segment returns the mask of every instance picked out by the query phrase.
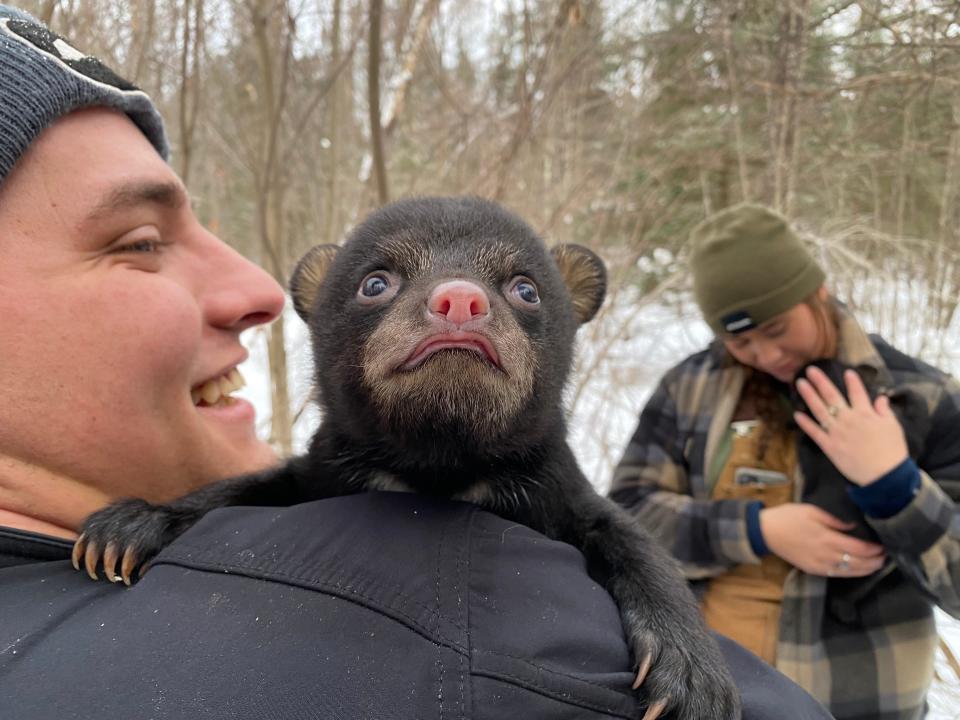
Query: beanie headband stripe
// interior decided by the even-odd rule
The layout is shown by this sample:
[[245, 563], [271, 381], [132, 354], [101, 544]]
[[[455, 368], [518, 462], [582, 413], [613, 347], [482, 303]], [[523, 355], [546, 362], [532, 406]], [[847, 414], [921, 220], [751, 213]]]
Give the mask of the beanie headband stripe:
[[[80, 80], [101, 87], [105, 92], [127, 94], [137, 96], [149, 102], [150, 98], [145, 92], [115, 75], [98, 60], [83, 54], [68, 44], [65, 40], [42, 28], [32, 24], [0, 17], [0, 28], [8, 37], [34, 51], [39, 50], [51, 61]], [[42, 33], [53, 37], [50, 44], [57, 52], [56, 54], [38, 41]], [[67, 61], [86, 67], [88, 71], [82, 73]], [[111, 76], [115, 84], [97, 78], [105, 78]], [[11, 23], [15, 25], [16, 31], [10, 28]]]

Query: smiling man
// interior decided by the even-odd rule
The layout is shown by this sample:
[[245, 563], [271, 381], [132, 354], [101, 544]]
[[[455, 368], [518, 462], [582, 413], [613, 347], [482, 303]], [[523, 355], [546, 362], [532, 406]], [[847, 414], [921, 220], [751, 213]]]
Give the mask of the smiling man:
[[253, 407], [228, 395], [242, 382], [236, 368], [247, 356], [238, 336], [245, 329], [272, 320], [283, 306], [280, 287], [264, 272], [205, 230], [195, 217], [183, 185], [165, 162], [167, 149], [161, 121], [146, 95], [113, 78], [103, 66], [92, 63], [68, 65], [63, 59], [80, 55], [63, 41], [44, 34], [34, 25], [9, 14], [0, 17], [0, 90], [5, 108], [0, 116], [0, 524], [70, 538], [80, 520], [107, 501], [132, 494], [154, 500], [171, 499], [215, 478], [259, 469], [275, 461], [270, 448], [255, 437]]

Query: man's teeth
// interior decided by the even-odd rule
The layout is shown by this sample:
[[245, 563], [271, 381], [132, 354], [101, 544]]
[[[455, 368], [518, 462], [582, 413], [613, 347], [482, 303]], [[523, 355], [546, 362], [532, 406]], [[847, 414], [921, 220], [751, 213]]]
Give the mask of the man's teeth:
[[237, 368], [234, 368], [224, 375], [206, 382], [190, 391], [194, 405], [198, 405], [202, 400], [205, 405], [214, 405], [221, 401], [229, 401], [231, 393], [245, 386], [246, 382]]

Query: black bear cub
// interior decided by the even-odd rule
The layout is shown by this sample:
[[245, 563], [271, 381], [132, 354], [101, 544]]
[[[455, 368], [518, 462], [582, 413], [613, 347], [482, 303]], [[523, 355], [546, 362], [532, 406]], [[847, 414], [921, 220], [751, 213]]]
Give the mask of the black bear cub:
[[376, 211], [355, 229], [343, 247], [316, 246], [299, 262], [290, 283], [296, 309], [311, 330], [318, 396], [323, 418], [307, 453], [275, 469], [215, 484], [161, 507], [136, 500], [121, 501], [89, 517], [74, 552], [75, 564], [83, 557], [92, 575], [102, 554], [106, 576], [113, 578], [120, 557], [123, 580], [211, 509], [226, 505], [285, 505], [370, 490], [411, 490], [472, 502], [583, 550], [590, 574], [616, 598], [648, 703], [647, 720], [667, 711], [677, 718], [725, 720], [739, 716], [739, 697], [715, 644], [705, 629], [694, 598], [672, 560], [617, 506], [597, 494], [582, 474], [567, 443], [562, 393], [571, 363], [576, 329], [595, 315], [606, 292], [606, 274], [601, 260], [583, 246], [561, 245], [549, 250], [526, 223], [494, 203], [474, 198], [428, 198], [399, 201]]

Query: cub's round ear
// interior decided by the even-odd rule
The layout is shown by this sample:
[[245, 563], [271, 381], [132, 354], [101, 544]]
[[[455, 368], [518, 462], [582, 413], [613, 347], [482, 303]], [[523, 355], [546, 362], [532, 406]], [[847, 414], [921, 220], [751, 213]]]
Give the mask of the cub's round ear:
[[571, 296], [578, 320], [582, 324], [592, 319], [601, 306], [605, 296], [607, 281], [606, 269], [602, 260], [592, 251], [582, 246], [573, 244], [562, 244], [551, 248], [551, 252]]
[[289, 286], [295, 309], [298, 314], [305, 322], [309, 322], [309, 318], [319, 287], [325, 278], [339, 248], [335, 245], [326, 244], [312, 247], [298, 262], [293, 271], [290, 279]]

